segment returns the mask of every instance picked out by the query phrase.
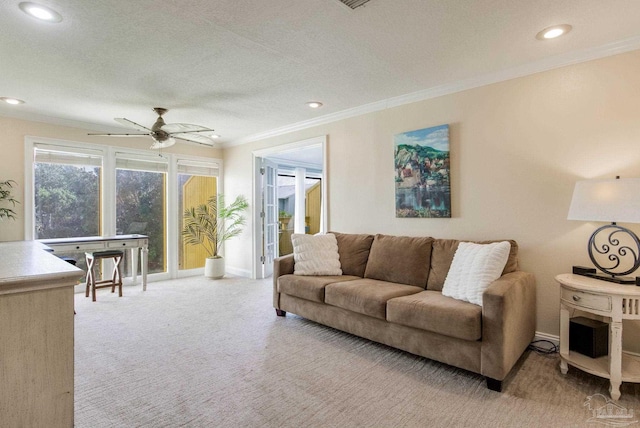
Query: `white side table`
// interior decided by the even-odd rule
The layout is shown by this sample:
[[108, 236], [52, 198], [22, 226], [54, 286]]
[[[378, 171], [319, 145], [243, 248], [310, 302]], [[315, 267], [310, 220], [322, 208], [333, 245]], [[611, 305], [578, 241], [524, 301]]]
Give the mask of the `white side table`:
[[[620, 386], [622, 382], [640, 382], [640, 358], [622, 351], [622, 319], [640, 320], [640, 287], [633, 285], [622, 285], [572, 274], [562, 274], [555, 277], [561, 287], [560, 324], [560, 353], [561, 359], [560, 368], [562, 373], [566, 374], [570, 365], [584, 371], [610, 380], [610, 395], [613, 400], [618, 400], [620, 396]], [[604, 316], [610, 326], [609, 343], [609, 355], [593, 359], [584, 355], [569, 350], [569, 328], [570, 318], [576, 310], [588, 313]]]

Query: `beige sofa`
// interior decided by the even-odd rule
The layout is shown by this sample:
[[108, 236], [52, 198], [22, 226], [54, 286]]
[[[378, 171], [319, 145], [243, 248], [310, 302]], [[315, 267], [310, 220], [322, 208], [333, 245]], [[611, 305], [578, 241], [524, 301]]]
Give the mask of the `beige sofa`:
[[501, 277], [489, 285], [482, 297], [482, 306], [444, 296], [441, 291], [454, 255], [460, 241], [422, 237], [409, 237], [334, 233], [337, 239], [342, 275], [336, 276], [310, 276], [294, 275], [294, 255], [287, 255], [274, 261], [274, 285], [273, 302], [277, 315], [284, 316], [290, 312], [311, 320], [349, 333], [486, 376], [488, 389], [502, 391], [502, 382], [534, 337], [535, 327], [535, 282], [532, 274], [518, 270], [517, 245], [513, 240], [508, 260]]

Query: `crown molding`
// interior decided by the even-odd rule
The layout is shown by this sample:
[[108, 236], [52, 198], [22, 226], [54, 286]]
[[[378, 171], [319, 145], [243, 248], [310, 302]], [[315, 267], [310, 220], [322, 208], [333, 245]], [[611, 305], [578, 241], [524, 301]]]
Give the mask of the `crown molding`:
[[295, 123], [252, 135], [224, 144], [223, 147], [237, 146], [318, 126], [386, 109], [455, 93], [546, 71], [640, 49], [640, 36], [617, 41], [594, 48], [586, 49], [553, 56], [521, 66], [451, 83], [444, 84], [423, 90], [371, 103], [304, 121]]

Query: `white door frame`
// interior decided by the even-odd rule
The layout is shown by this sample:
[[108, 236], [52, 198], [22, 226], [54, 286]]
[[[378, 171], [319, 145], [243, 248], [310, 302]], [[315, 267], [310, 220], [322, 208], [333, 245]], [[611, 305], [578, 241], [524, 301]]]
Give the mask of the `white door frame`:
[[252, 176], [253, 188], [253, 210], [252, 214], [253, 218], [252, 226], [253, 246], [252, 256], [253, 261], [252, 265], [252, 278], [259, 279], [264, 277], [263, 272], [261, 258], [263, 254], [262, 221], [260, 215], [262, 203], [262, 194], [260, 170], [262, 158], [274, 155], [280, 153], [318, 146], [322, 148], [323, 159], [322, 170], [323, 168], [322, 189], [321, 220], [320, 232], [328, 232], [328, 181], [327, 166], [328, 162], [327, 155], [327, 136], [323, 135], [316, 137], [291, 143], [284, 144], [263, 149], [256, 150], [252, 152], [253, 178]]

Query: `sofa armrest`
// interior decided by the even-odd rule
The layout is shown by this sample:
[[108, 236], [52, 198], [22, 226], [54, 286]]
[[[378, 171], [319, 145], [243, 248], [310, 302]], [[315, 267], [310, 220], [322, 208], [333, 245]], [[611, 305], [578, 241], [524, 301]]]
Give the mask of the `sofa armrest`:
[[277, 290], [278, 280], [279, 277], [288, 274], [293, 274], [294, 270], [294, 257], [292, 253], [288, 255], [284, 256], [274, 259], [273, 274], [273, 305], [275, 309], [280, 309], [279, 304], [279, 294]]
[[534, 338], [536, 325], [536, 288], [533, 274], [521, 271], [517, 271], [504, 275], [492, 283], [483, 294], [482, 323], [482, 339], [481, 374], [487, 377], [501, 381], [505, 378], [524, 351]]

